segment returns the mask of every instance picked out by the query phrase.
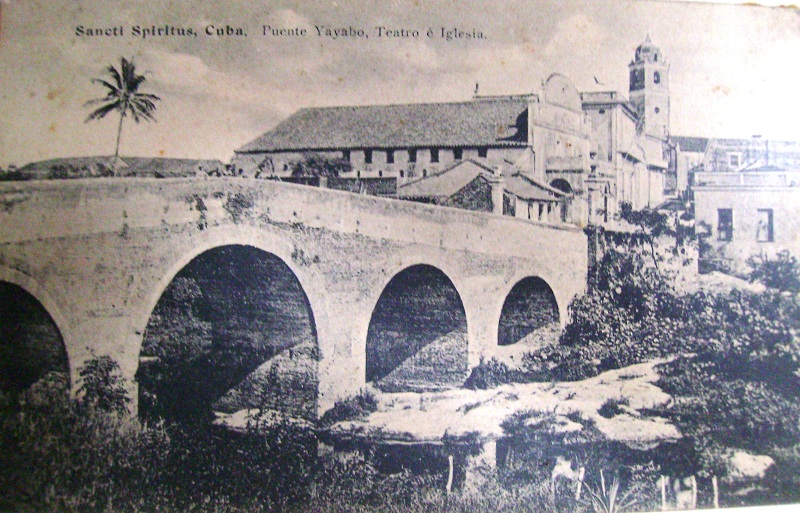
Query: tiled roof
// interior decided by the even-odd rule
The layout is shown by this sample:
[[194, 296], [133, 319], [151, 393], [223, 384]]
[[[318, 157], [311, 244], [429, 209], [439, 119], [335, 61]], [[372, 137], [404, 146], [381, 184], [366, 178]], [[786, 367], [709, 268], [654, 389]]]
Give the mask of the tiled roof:
[[397, 192], [399, 198], [432, 198], [436, 197], [449, 198], [465, 187], [479, 176], [489, 176], [493, 174], [492, 168], [471, 159], [467, 159], [456, 163], [439, 173], [407, 183], [399, 187]]
[[[134, 157], [119, 157], [116, 169], [117, 176], [156, 177], [173, 177], [194, 176], [200, 173], [223, 172], [225, 167], [219, 160]], [[105, 174], [112, 168], [113, 156], [97, 156], [93, 157], [73, 157], [52, 159], [30, 163], [17, 170], [24, 176], [34, 179], [44, 179], [53, 177], [53, 173], [57, 171], [64, 171], [67, 177], [71, 178], [101, 176]]]
[[[456, 163], [440, 173], [408, 183], [398, 188], [398, 198], [449, 198], [461, 190], [478, 177], [487, 178], [495, 174], [495, 169], [499, 169], [498, 165], [488, 161], [466, 159]], [[552, 201], [558, 201], [566, 195], [559, 190], [520, 173], [504, 175], [503, 182], [504, 190], [518, 197], [529, 200]]]
[[521, 146], [527, 143], [527, 99], [518, 97], [505, 97], [461, 102], [371, 106], [312, 108], [301, 109], [269, 131], [237, 150], [238, 153], [357, 148], [457, 147], [504, 145]]
[[565, 193], [555, 188], [519, 173], [504, 177], [504, 184], [505, 190], [521, 198], [530, 200], [551, 201], [558, 201], [565, 196]]
[[706, 149], [710, 138], [696, 137], [674, 136], [670, 138], [677, 144], [679, 150], [686, 152], [704, 153]]

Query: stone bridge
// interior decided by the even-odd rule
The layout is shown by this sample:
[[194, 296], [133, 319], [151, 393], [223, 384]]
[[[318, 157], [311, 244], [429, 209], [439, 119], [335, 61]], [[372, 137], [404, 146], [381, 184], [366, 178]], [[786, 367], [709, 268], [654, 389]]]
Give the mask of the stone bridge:
[[[10, 353], [41, 342], [5, 340], [4, 371], [23, 364], [31, 382], [48, 370], [36, 367], [38, 359], [59, 359], [74, 388], [82, 364], [94, 355], [111, 355], [119, 364], [130, 390], [139, 393], [140, 403], [159, 400], [141, 392], [142, 380], [148, 381], [148, 394], [164, 395], [191, 379], [214, 381], [213, 390], [187, 389], [171, 399], [172, 403], [200, 398], [225, 403], [230, 411], [247, 406], [247, 387], [303, 388], [299, 400], [314, 418], [340, 399], [354, 394], [369, 381], [383, 382], [390, 389], [457, 385], [480, 360], [547, 324], [563, 325], [570, 300], [586, 288], [587, 238], [579, 228], [534, 223], [520, 219], [275, 182], [241, 178], [143, 179], [112, 178], [0, 183], [0, 277], [4, 315], [17, 309], [41, 311], [35, 315], [23, 312], [11, 316], [30, 340], [49, 329], [57, 349]], [[153, 385], [154, 378], [142, 370], [149, 365], [160, 366], [171, 381]]]

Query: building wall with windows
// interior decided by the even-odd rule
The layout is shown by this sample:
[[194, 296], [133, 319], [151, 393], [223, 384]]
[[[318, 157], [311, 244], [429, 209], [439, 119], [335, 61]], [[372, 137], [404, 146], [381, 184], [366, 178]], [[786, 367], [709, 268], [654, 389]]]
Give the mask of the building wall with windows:
[[582, 93], [583, 109], [589, 117], [592, 127], [592, 138], [591, 164], [593, 170], [590, 189], [590, 219], [594, 222], [616, 215], [619, 203], [629, 203], [636, 211], [647, 207], [654, 208], [664, 202], [664, 177], [669, 162], [664, 157], [662, 140], [650, 137], [637, 130], [639, 119], [627, 100], [617, 92], [604, 92]]
[[750, 257], [763, 254], [772, 257], [783, 250], [800, 257], [800, 170], [794, 171], [747, 172], [737, 173], [697, 173], [695, 177], [694, 196], [695, 202], [696, 230], [700, 244], [700, 271], [723, 270], [743, 275], [747, 273], [747, 261]]
[[[492, 148], [485, 146], [479, 147], [430, 148], [432, 147], [386, 149], [382, 148], [360, 148], [329, 150], [308, 150], [324, 158], [333, 160], [340, 159], [349, 162], [353, 171], [340, 175], [345, 178], [363, 178], [396, 177], [399, 185], [414, 179], [436, 174], [458, 161], [476, 158], [486, 158], [497, 161], [518, 159], [523, 150], [514, 148]], [[281, 178], [290, 176], [295, 163], [304, 159], [307, 152], [287, 151], [279, 151], [268, 154], [237, 154], [233, 161], [236, 174], [266, 178]]]
[[749, 139], [713, 139], [709, 140], [702, 162], [702, 172], [729, 172], [753, 170], [765, 167], [788, 169], [800, 169], [800, 142], [794, 141], [781, 141], [765, 139], [757, 136]]

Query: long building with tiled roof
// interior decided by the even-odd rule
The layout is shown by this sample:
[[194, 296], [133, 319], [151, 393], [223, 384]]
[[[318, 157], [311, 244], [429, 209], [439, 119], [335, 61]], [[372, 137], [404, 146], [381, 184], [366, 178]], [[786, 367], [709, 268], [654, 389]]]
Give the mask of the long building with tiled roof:
[[[563, 221], [579, 224], [607, 219], [622, 201], [630, 203], [637, 209], [662, 203], [669, 153], [665, 138], [658, 136], [668, 130], [668, 103], [661, 98], [668, 93], [668, 69], [662, 62], [651, 62], [653, 54], [661, 51], [647, 40], [648, 53], [639, 48], [632, 64], [631, 94], [637, 97], [636, 104], [615, 93], [580, 93], [571, 81], [559, 73], [551, 75], [536, 94], [483, 97], [477, 96], [468, 101], [390, 105], [312, 107], [300, 109], [268, 131], [235, 150], [231, 165], [236, 174], [331, 185], [348, 190], [371, 190], [363, 184], [378, 184], [385, 195], [389, 181], [396, 184], [396, 196], [434, 202], [445, 201], [453, 191], [443, 190], [459, 180], [471, 183], [477, 176], [474, 166], [453, 166], [467, 159], [492, 168], [494, 174], [519, 175], [569, 196], [569, 212], [564, 211]], [[320, 158], [337, 162], [335, 176], [321, 169], [318, 177], [301, 176], [307, 167], [297, 163]], [[650, 117], [660, 125], [651, 128], [638, 111], [652, 107], [660, 113]], [[417, 189], [426, 191], [427, 196], [412, 192]], [[348, 180], [359, 182], [360, 186], [344, 183]]]
[[382, 149], [401, 148], [506, 146], [517, 147], [527, 144], [525, 120], [518, 118], [526, 112], [527, 100], [520, 97], [511, 97], [462, 102], [344, 107], [303, 108], [258, 138], [236, 150], [237, 155], [279, 151], [319, 151], [347, 148], [371, 148]]

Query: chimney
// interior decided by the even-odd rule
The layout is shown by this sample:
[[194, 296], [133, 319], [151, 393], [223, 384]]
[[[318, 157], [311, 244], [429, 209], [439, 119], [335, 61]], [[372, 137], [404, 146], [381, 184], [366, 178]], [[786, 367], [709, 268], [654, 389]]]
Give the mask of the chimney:
[[491, 187], [492, 213], [502, 215], [503, 213], [504, 187], [504, 179], [501, 171], [498, 168], [493, 175], [489, 176], [488, 180]]

